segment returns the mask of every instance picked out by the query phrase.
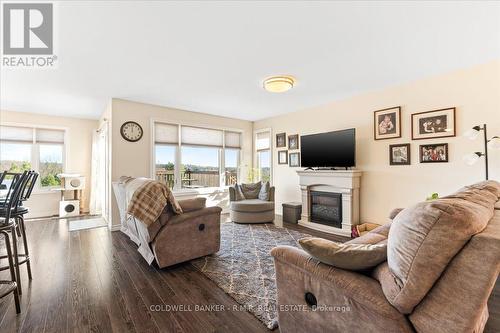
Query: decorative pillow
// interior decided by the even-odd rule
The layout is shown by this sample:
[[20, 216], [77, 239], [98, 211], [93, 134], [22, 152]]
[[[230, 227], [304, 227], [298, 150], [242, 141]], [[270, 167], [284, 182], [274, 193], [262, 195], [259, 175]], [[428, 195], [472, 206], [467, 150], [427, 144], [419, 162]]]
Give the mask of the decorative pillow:
[[246, 199], [257, 199], [259, 196], [260, 191], [262, 186], [261, 182], [256, 182], [258, 183], [242, 184], [241, 185], [241, 189]]
[[266, 182], [262, 183], [260, 191], [258, 197], [258, 199], [266, 201], [269, 201], [270, 184], [267, 180]]
[[479, 188], [472, 186], [446, 197], [431, 201], [423, 202], [403, 210], [394, 219], [389, 232], [388, 245], [388, 265], [396, 283], [399, 287], [399, 292], [385, 295], [389, 302], [401, 312], [405, 314], [411, 313], [413, 309], [425, 296], [453, 258], [469, 240], [472, 236], [482, 231], [493, 215], [493, 209], [499, 193], [496, 184]]
[[238, 201], [245, 200], [246, 198], [242, 191], [241, 187], [242, 186], [236, 183], [234, 186], [235, 192], [235, 200]]
[[361, 270], [374, 267], [386, 260], [387, 256], [387, 243], [383, 242], [378, 244], [347, 244], [334, 242], [320, 238], [310, 237], [299, 239], [300, 246], [309, 254], [316, 259], [326, 264], [336, 267], [349, 270]]

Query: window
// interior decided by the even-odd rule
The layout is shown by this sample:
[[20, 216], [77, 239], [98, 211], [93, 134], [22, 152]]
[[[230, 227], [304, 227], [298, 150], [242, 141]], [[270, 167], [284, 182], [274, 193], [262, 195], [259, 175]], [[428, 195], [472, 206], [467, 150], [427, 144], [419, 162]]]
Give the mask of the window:
[[41, 144], [39, 147], [39, 168], [41, 187], [61, 186], [61, 179], [57, 176], [63, 172], [63, 145], [55, 145]]
[[219, 148], [207, 147], [196, 147], [182, 146], [181, 151], [181, 156], [182, 164], [181, 166], [182, 188], [216, 187], [220, 186], [219, 152]]
[[64, 140], [65, 130], [42, 128], [7, 126], [0, 126], [0, 167], [1, 171], [20, 172], [32, 169], [38, 171], [40, 175], [37, 188], [46, 188], [60, 186], [61, 182], [57, 175], [64, 171], [64, 155], [65, 151]]
[[240, 150], [236, 149], [226, 148], [225, 151], [224, 162], [225, 160], [224, 180], [226, 186], [234, 185], [238, 180], [238, 170], [240, 155]]
[[175, 182], [175, 164], [176, 146], [156, 144], [155, 147], [155, 152], [156, 160], [155, 164], [156, 176], [158, 180], [167, 184], [169, 188], [174, 188]]
[[218, 187], [236, 183], [238, 178], [239, 160], [241, 145], [241, 133], [232, 131], [162, 123], [157, 122], [154, 127], [154, 135], [155, 143], [154, 147], [155, 165], [154, 172], [157, 180], [164, 182], [172, 189], [189, 188]]
[[257, 173], [256, 180], [267, 181], [271, 181], [271, 149], [270, 151], [271, 143], [271, 133], [269, 130], [265, 130], [256, 133], [255, 138], [256, 159]]

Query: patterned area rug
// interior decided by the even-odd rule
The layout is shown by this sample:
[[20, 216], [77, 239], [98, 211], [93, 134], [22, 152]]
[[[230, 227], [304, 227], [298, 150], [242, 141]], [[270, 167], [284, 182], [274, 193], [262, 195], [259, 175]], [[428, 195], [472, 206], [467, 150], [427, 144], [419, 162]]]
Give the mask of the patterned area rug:
[[238, 224], [230, 222], [221, 223], [221, 248], [219, 252], [213, 255], [191, 261], [194, 266], [215, 283], [247, 310], [253, 314], [271, 330], [278, 327], [276, 303], [277, 291], [275, 277], [274, 261], [270, 253], [271, 249], [278, 245], [285, 245], [300, 247], [297, 240], [308, 235], [284, 228], [278, 228], [271, 224]]

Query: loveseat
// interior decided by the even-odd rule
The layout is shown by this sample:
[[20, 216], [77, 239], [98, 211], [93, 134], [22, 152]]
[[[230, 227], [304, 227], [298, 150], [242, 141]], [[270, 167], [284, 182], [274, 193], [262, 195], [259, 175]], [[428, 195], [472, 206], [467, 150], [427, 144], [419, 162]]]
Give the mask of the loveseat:
[[452, 195], [430, 202], [424, 202], [392, 214], [395, 220], [349, 242], [361, 244], [377, 244], [386, 242], [388, 260], [372, 269], [360, 272], [340, 269], [319, 262], [301, 249], [283, 246], [276, 247], [271, 251], [275, 261], [278, 295], [279, 326], [281, 332], [413, 332], [431, 333], [438, 332], [482, 332], [488, 318], [487, 302], [499, 274], [500, 262], [500, 182], [488, 181], [463, 188]]

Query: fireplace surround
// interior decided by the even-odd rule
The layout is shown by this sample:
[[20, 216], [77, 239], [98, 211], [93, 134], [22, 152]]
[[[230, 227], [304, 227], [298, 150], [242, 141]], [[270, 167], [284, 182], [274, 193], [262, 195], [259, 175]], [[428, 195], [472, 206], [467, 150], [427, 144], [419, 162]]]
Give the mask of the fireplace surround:
[[[351, 236], [351, 230], [352, 226], [359, 224], [359, 203], [360, 181], [362, 172], [357, 170], [298, 170], [302, 201], [302, 215], [299, 224], [305, 227], [343, 236]], [[324, 221], [320, 221], [313, 215], [311, 204], [311, 193], [315, 192], [332, 193], [337, 195], [340, 205], [339, 211], [336, 212], [329, 207], [324, 211], [320, 208], [323, 212], [337, 214], [341, 222], [334, 225], [330, 223], [325, 224]], [[316, 207], [316, 214], [318, 209]]]

